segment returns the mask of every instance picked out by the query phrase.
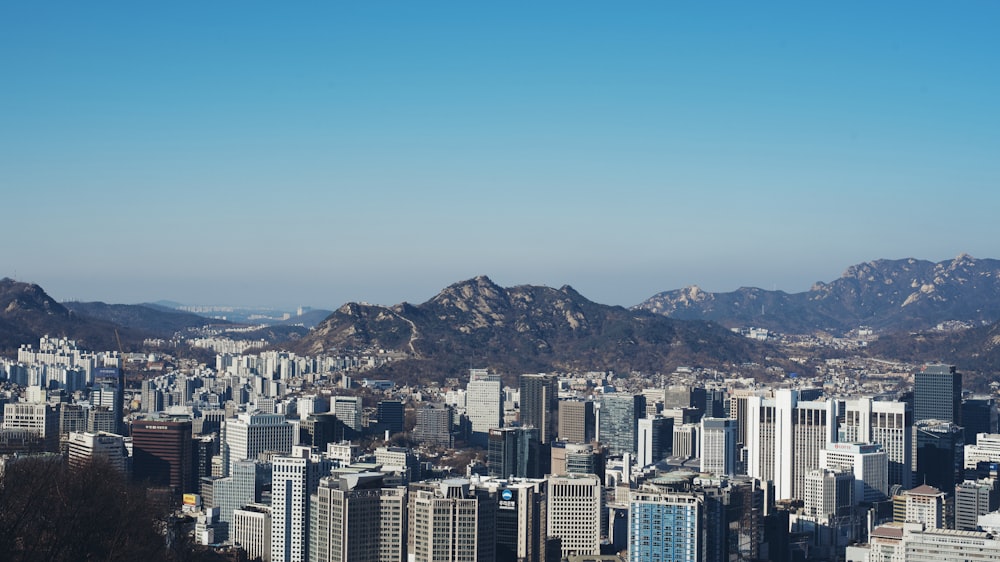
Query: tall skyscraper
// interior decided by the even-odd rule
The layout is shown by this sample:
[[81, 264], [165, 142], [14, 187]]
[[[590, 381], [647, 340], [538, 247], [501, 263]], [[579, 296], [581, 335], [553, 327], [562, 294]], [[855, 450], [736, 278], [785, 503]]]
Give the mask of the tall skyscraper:
[[225, 465], [228, 474], [236, 462], [245, 459], [256, 459], [260, 453], [267, 451], [281, 453], [287, 453], [292, 450], [293, 436], [293, 426], [280, 414], [254, 412], [256, 413], [241, 413], [235, 418], [227, 419], [224, 426], [225, 436], [223, 446], [223, 453], [228, 460]]
[[900, 485], [903, 490], [913, 488], [914, 453], [913, 442], [913, 419], [912, 410], [907, 402], [874, 401], [870, 398], [862, 398], [857, 400], [849, 400], [843, 403], [842, 418], [839, 429], [838, 441], [853, 443], [874, 443], [882, 445], [888, 459], [888, 486]]
[[416, 425], [413, 433], [415, 439], [422, 443], [435, 445], [440, 447], [449, 448], [453, 447], [454, 443], [453, 427], [454, 415], [452, 408], [443, 404], [436, 404], [432, 403], [416, 408]]
[[551, 443], [557, 436], [557, 429], [559, 404], [558, 395], [558, 379], [555, 375], [537, 374], [521, 374], [520, 379], [520, 424], [524, 427], [534, 427], [540, 429], [540, 439], [543, 444]]
[[933, 419], [962, 425], [961, 414], [962, 377], [953, 365], [938, 365], [929, 365], [914, 375], [914, 421]]
[[836, 441], [836, 403], [832, 401], [799, 401], [799, 394], [797, 390], [782, 389], [775, 392], [775, 399], [749, 398], [747, 407], [749, 419], [747, 434], [749, 454], [748, 465], [748, 474], [764, 481], [774, 482], [776, 499], [802, 498], [804, 491], [804, 478], [808, 471], [819, 467], [819, 453], [828, 443]]
[[638, 433], [637, 442], [637, 466], [643, 467], [657, 463], [671, 454], [673, 443], [673, 419], [660, 417], [648, 418], [638, 420], [637, 429]]
[[625, 393], [611, 393], [603, 396], [601, 400], [599, 415], [599, 441], [608, 447], [609, 453], [613, 455], [630, 454], [635, 455], [637, 446], [637, 432], [638, 420], [645, 414], [645, 397], [641, 395], [633, 395]]
[[496, 499], [496, 561], [537, 562], [546, 562], [546, 523], [547, 479], [516, 479], [512, 480], [488, 478], [474, 481], [473, 486], [478, 490], [485, 490]]
[[213, 507], [219, 508], [219, 520], [228, 525], [232, 524], [235, 510], [242, 508], [246, 505], [260, 501], [265, 485], [270, 483], [272, 479], [272, 465], [263, 461], [246, 459], [235, 462], [228, 476], [215, 480], [212, 485]]
[[391, 435], [404, 432], [404, 421], [405, 417], [404, 402], [397, 400], [383, 400], [378, 402], [376, 416], [377, 414], [378, 426], [380, 432], [387, 432]]
[[[547, 536], [553, 540], [553, 546], [558, 545], [560, 558], [572, 556], [592, 556], [600, 554], [603, 487], [599, 478], [592, 474], [570, 474], [563, 476], [553, 476], [549, 478], [549, 489], [547, 511]], [[550, 552], [549, 556], [554, 556], [556, 552]]]
[[229, 535], [231, 543], [239, 544], [249, 560], [271, 560], [271, 506], [260, 504], [251, 504], [243, 508], [235, 510], [233, 516], [233, 522], [230, 526]]
[[715, 418], [703, 417], [701, 421], [700, 442], [700, 468], [701, 472], [723, 475], [736, 475], [736, 443], [737, 427], [736, 420], [728, 418]]
[[870, 503], [885, 500], [889, 491], [888, 476], [888, 458], [880, 444], [848, 443], [829, 443], [827, 448], [820, 451], [820, 468], [845, 472], [851, 474], [854, 480], [854, 500], [859, 503], [863, 502]]
[[587, 400], [561, 400], [559, 406], [558, 439], [573, 443], [589, 443], [595, 439], [596, 430], [595, 421], [594, 402]]
[[917, 459], [915, 477], [916, 482], [933, 486], [942, 490], [953, 490], [956, 484], [962, 481], [964, 474], [964, 429], [953, 423], [936, 420], [922, 420], [915, 424]]
[[498, 428], [489, 430], [487, 462], [490, 476], [501, 478], [513, 477], [526, 478], [540, 478], [544, 476], [549, 463], [549, 458], [543, 458], [542, 447], [539, 441], [539, 429], [534, 427], [518, 427], [516, 428]]
[[192, 436], [192, 424], [190, 420], [179, 421], [152, 419], [150, 420], [133, 420], [131, 428], [133, 459], [132, 464], [133, 478], [139, 482], [144, 482], [151, 486], [168, 487], [177, 495], [195, 490], [194, 467], [194, 442]]
[[403, 562], [404, 551], [402, 547], [404, 540], [406, 487], [383, 487], [384, 474], [370, 472], [338, 475], [322, 478], [315, 493], [311, 495], [311, 513], [309, 551], [309, 562], [390, 562]]
[[485, 369], [471, 369], [470, 374], [470, 380], [466, 388], [466, 411], [471, 424], [471, 430], [473, 434], [473, 441], [485, 445], [489, 430], [503, 426], [502, 393], [502, 384], [500, 375], [488, 373]]
[[272, 488], [272, 562], [303, 562], [308, 559], [309, 549], [310, 497], [316, 490], [322, 477], [329, 476], [334, 462], [320, 456], [307, 447], [295, 446], [290, 456], [273, 458]]
[[488, 492], [471, 489], [469, 480], [459, 479], [451, 479], [442, 481], [428, 481], [410, 484], [408, 499], [408, 559], [412, 562], [431, 562], [441, 560], [461, 562], [493, 562], [496, 558], [496, 501]]
[[673, 561], [698, 562], [702, 560], [705, 546], [702, 539], [701, 521], [703, 512], [703, 498], [691, 493], [672, 492], [649, 485], [631, 492], [629, 511], [629, 544], [628, 549], [630, 561]]
[[344, 424], [349, 429], [351, 434], [345, 437], [350, 439], [362, 433], [364, 429], [363, 424], [363, 411], [362, 398], [359, 396], [334, 396], [332, 399], [331, 410]]

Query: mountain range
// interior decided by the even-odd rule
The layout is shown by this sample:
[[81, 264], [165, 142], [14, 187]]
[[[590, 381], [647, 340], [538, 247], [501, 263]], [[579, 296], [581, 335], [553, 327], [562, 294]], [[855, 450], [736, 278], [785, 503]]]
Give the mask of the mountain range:
[[[709, 293], [694, 287], [660, 293], [631, 309], [594, 303], [567, 285], [560, 288], [524, 285], [504, 289], [483, 276], [453, 284], [423, 304], [401, 303], [390, 307], [348, 302], [312, 328], [269, 327], [279, 345], [304, 354], [381, 349], [402, 352], [410, 358], [386, 367], [386, 374], [434, 379], [484, 365], [505, 372], [600, 370], [664, 372], [679, 366], [779, 365], [794, 370], [779, 348], [735, 335], [729, 328], [754, 326], [791, 334], [831, 333], [839, 336], [863, 325], [877, 330], [881, 338], [870, 346], [871, 354], [906, 360], [943, 360], [979, 370], [1000, 370], [1000, 273], [1000, 261], [962, 255], [953, 260], [936, 263], [914, 259], [881, 260], [850, 266], [838, 280], [814, 285], [809, 291], [795, 294], [748, 287], [727, 293]], [[93, 349], [116, 349], [116, 328], [125, 344], [138, 343], [143, 336], [171, 334], [184, 328], [219, 322], [157, 305], [112, 305], [101, 303], [57, 303], [36, 285], [5, 279], [0, 280], [0, 352], [9, 354], [23, 343], [36, 344], [41, 335], [70, 337]], [[951, 320], [974, 328], [948, 333], [932, 329]]]
[[792, 294], [755, 288], [741, 288], [733, 292], [719, 293], [705, 292], [695, 286], [659, 293], [635, 307], [678, 319], [715, 321], [727, 327], [754, 326], [785, 333], [799, 334], [821, 332], [841, 334], [865, 325], [881, 332], [925, 330], [944, 322], [953, 320], [987, 325], [1000, 319], [1000, 259], [979, 259], [963, 254], [953, 260], [936, 263], [916, 259], [880, 260], [851, 266], [835, 282], [817, 283], [808, 291]]

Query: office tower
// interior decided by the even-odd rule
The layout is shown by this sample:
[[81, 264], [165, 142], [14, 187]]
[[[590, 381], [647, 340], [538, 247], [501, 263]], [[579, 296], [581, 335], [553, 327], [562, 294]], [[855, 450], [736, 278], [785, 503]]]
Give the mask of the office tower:
[[411, 449], [403, 447], [377, 447], [374, 452], [375, 458], [375, 463], [382, 466], [382, 472], [393, 472], [404, 475], [404, 484], [421, 479], [420, 459]]
[[93, 433], [105, 432], [110, 433], [115, 433], [120, 426], [112, 409], [105, 407], [92, 407], [87, 410], [87, 431]]
[[749, 422], [747, 432], [749, 454], [748, 465], [748, 474], [761, 480], [773, 482], [777, 499], [801, 498], [804, 491], [804, 479], [806, 472], [819, 467], [819, 453], [828, 443], [836, 441], [836, 403], [832, 401], [799, 401], [799, 393], [795, 390], [782, 389], [775, 392], [775, 399], [763, 399], [755, 396], [748, 399]]
[[964, 460], [964, 433], [961, 427], [953, 423], [934, 420], [922, 420], [915, 424], [917, 459], [915, 474], [915, 482], [928, 484], [943, 490], [951, 490], [962, 480]]
[[340, 419], [349, 430], [345, 436], [348, 439], [352, 439], [364, 432], [363, 422], [363, 411], [362, 398], [359, 396], [334, 396], [332, 399], [331, 410], [339, 420]]
[[664, 389], [664, 409], [677, 408], [687, 408], [693, 406], [691, 387], [683, 385], [671, 385]]
[[848, 443], [828, 443], [827, 448], [820, 451], [820, 468], [847, 472], [851, 474], [854, 480], [854, 497], [856, 502], [872, 503], [885, 500], [889, 490], [888, 479], [888, 458], [880, 444]]
[[124, 476], [127, 470], [127, 454], [122, 436], [108, 433], [97, 434], [72, 432], [68, 438], [68, 463], [70, 467], [77, 468], [95, 460], [106, 463], [114, 468]]
[[454, 412], [450, 407], [443, 404], [437, 404], [433, 403], [417, 408], [416, 413], [416, 423], [413, 434], [415, 439], [421, 443], [434, 445], [444, 448], [452, 448], [454, 444], [454, 438], [452, 430], [454, 423]]
[[903, 521], [897, 522], [912, 522], [921, 523], [928, 527], [939, 528], [944, 528], [944, 514], [946, 494], [933, 486], [921, 485], [913, 489], [903, 491], [900, 496], [904, 505]]
[[502, 390], [502, 384], [500, 375], [490, 374], [484, 369], [471, 369], [470, 374], [470, 380], [466, 388], [466, 412], [471, 424], [474, 442], [485, 445], [487, 438], [488, 430], [503, 427]]
[[851, 472], [821, 468], [808, 471], [805, 480], [804, 509], [805, 514], [824, 521], [849, 517], [854, 503], [854, 476]]
[[688, 459], [699, 457], [699, 425], [691, 423], [675, 426], [673, 430], [673, 436], [672, 455], [676, 457]]
[[10, 430], [22, 430], [36, 436], [42, 440], [45, 451], [54, 452], [58, 451], [59, 435], [59, 413], [54, 405], [42, 403], [23, 403], [9, 403], [3, 405], [3, 414], [2, 428]]
[[396, 400], [383, 400], [378, 402], [377, 407], [378, 430], [382, 433], [388, 432], [389, 435], [404, 432], [405, 411], [403, 402]]
[[220, 448], [221, 444], [218, 434], [214, 433], [206, 435], [197, 435], [197, 432], [193, 429], [195, 435], [194, 439], [195, 471], [195, 476], [196, 480], [204, 477], [212, 476], [212, 467], [213, 459], [220, 456]]
[[603, 491], [601, 480], [594, 474], [568, 474], [564, 476], [549, 476], [549, 485], [547, 509], [547, 536], [554, 541], [549, 544], [559, 550], [549, 553], [550, 557], [557, 553], [560, 558], [572, 556], [592, 556], [600, 554], [602, 497]]
[[980, 433], [976, 435], [976, 441], [974, 445], [965, 445], [964, 450], [964, 462], [963, 466], [965, 470], [976, 469], [979, 462], [1000, 463], [1000, 434], [992, 434]]
[[997, 430], [997, 416], [994, 404], [993, 398], [988, 396], [979, 396], [963, 399], [961, 405], [961, 414], [962, 426], [965, 430], [965, 435], [969, 436], [981, 433], [995, 433]]
[[561, 400], [559, 406], [558, 438], [571, 443], [589, 443], [595, 439], [595, 423], [594, 402], [587, 400]]
[[603, 396], [600, 403], [599, 418], [599, 440], [608, 448], [610, 455], [635, 454], [637, 446], [637, 429], [638, 421], [645, 410], [645, 396], [639, 395], [610, 393]]
[[670, 561], [701, 562], [705, 547], [702, 538], [701, 522], [704, 499], [693, 493], [673, 492], [652, 486], [645, 486], [630, 493], [628, 553], [630, 561]]
[[163, 393], [158, 389], [155, 381], [151, 379], [146, 379], [141, 382], [141, 399], [142, 411], [145, 413], [156, 413], [164, 409], [163, 400]]
[[544, 444], [550, 443], [557, 438], [557, 425], [559, 418], [558, 379], [555, 375], [537, 374], [521, 374], [520, 379], [520, 426], [525, 427], [534, 427], [540, 429], [540, 441]]
[[978, 521], [980, 516], [1000, 509], [1000, 481], [993, 478], [978, 480], [966, 480], [955, 488], [955, 515], [954, 528], [958, 530], [978, 531]]
[[133, 478], [137, 481], [154, 487], [169, 487], [175, 495], [195, 491], [194, 464], [194, 445], [190, 420], [178, 421], [152, 419], [148, 420], [134, 420], [131, 425], [132, 449], [133, 454], [132, 467]]
[[929, 365], [914, 375], [914, 422], [931, 419], [954, 423], [958, 425], [962, 424], [961, 413], [962, 375], [958, 373], [953, 365]]
[[408, 499], [408, 543], [407, 554], [409, 562], [429, 562], [441, 560], [460, 562], [494, 562], [496, 552], [496, 524], [497, 502], [485, 491], [471, 489], [469, 480], [459, 479], [451, 479], [440, 481], [428, 481], [410, 484]]
[[261, 501], [264, 489], [272, 480], [272, 464], [257, 460], [246, 459], [234, 462], [229, 476], [217, 479], [212, 484], [212, 506], [220, 509], [219, 520], [228, 525], [233, 523], [234, 511], [249, 504]]
[[321, 413], [319, 414], [312, 414], [299, 422], [299, 444], [311, 446], [324, 451], [330, 443], [338, 443], [348, 439], [352, 433], [342, 420], [332, 413]]
[[306, 419], [311, 415], [325, 413], [329, 412], [330, 406], [329, 401], [326, 397], [315, 395], [307, 395], [298, 397], [296, 404], [296, 411], [300, 419]]
[[640, 468], [657, 463], [671, 454], [673, 445], [673, 420], [669, 418], [656, 417], [638, 419], [637, 429], [638, 433], [637, 442], [637, 464]]
[[694, 479], [695, 491], [703, 498], [704, 506], [702, 521], [703, 525], [704, 557], [705, 562], [721, 562], [731, 560], [758, 560], [760, 556], [764, 517], [765, 495], [758, 480], [744, 476], [729, 477], [723, 476], [704, 476]]
[[315, 493], [310, 496], [311, 510], [309, 553], [309, 562], [360, 562], [403, 561], [406, 487], [383, 487], [384, 473], [363, 472], [325, 477], [321, 479]]
[[725, 390], [716, 389], [711, 390], [706, 390], [705, 400], [704, 417], [717, 418], [725, 418], [729, 417], [727, 410], [727, 399]]
[[288, 453], [292, 450], [293, 436], [293, 426], [280, 414], [253, 412], [247, 412], [226, 420], [224, 428], [223, 454], [227, 457], [226, 469], [228, 474], [236, 462], [245, 459], [257, 459], [262, 452]]
[[722, 475], [736, 475], [736, 441], [737, 427], [736, 420], [728, 418], [710, 418], [706, 416], [702, 420], [700, 430], [700, 472]]
[[552, 445], [551, 456], [551, 466], [550, 473], [555, 475], [576, 474], [596, 474], [603, 479], [604, 469], [603, 454], [591, 444], [556, 442]]
[[888, 483], [890, 487], [897, 485], [904, 489], [913, 488], [913, 415], [909, 404], [902, 402], [874, 401], [868, 397], [856, 400], [846, 401], [843, 405], [843, 414], [839, 430], [838, 441], [854, 443], [873, 443], [882, 445], [888, 459]]
[[100, 404], [107, 406], [113, 413], [115, 423], [110, 432], [121, 435], [125, 435], [124, 416], [124, 392], [125, 386], [124, 371], [118, 367], [98, 367], [91, 372], [93, 381], [92, 392], [104, 396], [110, 395], [110, 403]]
[[478, 490], [485, 490], [496, 499], [496, 561], [501, 562], [511, 561], [524, 562], [546, 562], [546, 523], [547, 479], [520, 479], [510, 480], [489, 478], [474, 481], [473, 486]]
[[271, 561], [271, 535], [272, 531], [271, 506], [260, 504], [250, 504], [245, 507], [234, 511], [229, 533], [230, 542], [238, 544], [245, 553], [248, 560], [256, 560]]
[[488, 430], [487, 464], [490, 476], [502, 478], [510, 477], [531, 478], [539, 478], [544, 477], [548, 459], [542, 459], [542, 449], [539, 439], [540, 429], [533, 427], [519, 427], [515, 428], [499, 428]]
[[307, 559], [309, 552], [310, 495], [315, 492], [322, 477], [329, 476], [334, 462], [320, 456], [308, 447], [294, 446], [290, 456], [276, 457], [272, 460], [272, 562], [303, 562]]
[[64, 436], [72, 432], [82, 433], [87, 431], [87, 412], [82, 405], [76, 404], [61, 403], [59, 406], [59, 420], [60, 434]]

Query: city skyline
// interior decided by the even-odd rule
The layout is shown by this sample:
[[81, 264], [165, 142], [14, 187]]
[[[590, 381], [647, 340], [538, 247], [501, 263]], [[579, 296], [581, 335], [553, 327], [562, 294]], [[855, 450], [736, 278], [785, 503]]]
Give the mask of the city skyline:
[[569, 284], [594, 302], [630, 306], [660, 292], [692, 285], [723, 293], [745, 285], [801, 293], [818, 281], [833, 281], [850, 265], [876, 259], [948, 260], [962, 253], [994, 259], [1000, 139], [1000, 78], [992, 70], [1000, 45], [995, 29], [1000, 7], [984, 1], [948, 6], [933, 2], [841, 3], [827, 6], [796, 3], [610, 6], [593, 2], [469, 6], [460, 3], [296, 6], [180, 2], [162, 5], [55, 3], [0, 6], [0, 66], [5, 73], [0, 159], [5, 208], [1, 275], [39, 284], [56, 299], [132, 303], [165, 299], [195, 305], [335, 308], [348, 301], [423, 303], [451, 283], [485, 274], [502, 286]]

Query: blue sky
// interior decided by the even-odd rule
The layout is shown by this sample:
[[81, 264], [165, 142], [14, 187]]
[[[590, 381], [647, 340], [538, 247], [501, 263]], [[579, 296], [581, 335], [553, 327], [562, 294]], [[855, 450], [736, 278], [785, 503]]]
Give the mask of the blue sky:
[[570, 285], [598, 303], [633, 305], [657, 292], [695, 284], [713, 292], [753, 286], [799, 293], [816, 281], [832, 281], [849, 265], [878, 258], [950, 259], [961, 253], [999, 259], [1000, 221], [1000, 4], [993, 2], [337, 2], [7, 2], [0, 5], [0, 259], [5, 275], [40, 284], [57, 299], [130, 303], [162, 299], [201, 304], [337, 307], [346, 301], [422, 302], [453, 282], [484, 273], [502, 285]]

